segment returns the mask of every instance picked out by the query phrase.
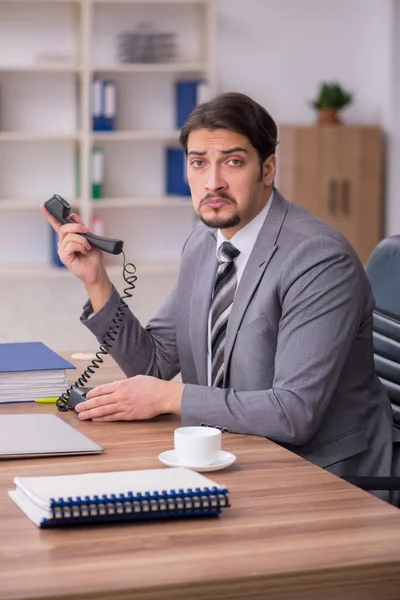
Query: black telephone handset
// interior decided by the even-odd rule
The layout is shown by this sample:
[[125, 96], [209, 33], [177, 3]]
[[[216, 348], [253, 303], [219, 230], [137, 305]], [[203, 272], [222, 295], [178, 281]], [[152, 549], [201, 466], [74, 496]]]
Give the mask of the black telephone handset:
[[[126, 263], [125, 256], [123, 249], [123, 241], [99, 236], [89, 232], [85, 234], [79, 234], [86, 238], [92, 245], [106, 252], [116, 255], [122, 253], [124, 257], [123, 270], [123, 277], [128, 286], [124, 289], [124, 293], [117, 308], [111, 324], [96, 355], [92, 362], [73, 385], [68, 388], [66, 392], [59, 397], [56, 402], [58, 410], [63, 411], [73, 410], [79, 402], [83, 402], [86, 398], [86, 394], [91, 388], [84, 386], [94, 372], [94, 369], [98, 369], [103, 362], [102, 355], [107, 355], [112, 346], [125, 315], [125, 311], [127, 307], [125, 299], [133, 296], [131, 292], [135, 287], [135, 282], [137, 278], [135, 274], [137, 268], [131, 263]], [[56, 193], [48, 200], [44, 204], [49, 213], [62, 224], [71, 223], [75, 222], [70, 217], [71, 207], [67, 201]]]
[[[70, 216], [71, 207], [67, 201], [56, 193], [48, 200], [43, 204], [49, 213], [62, 224], [74, 223], [73, 219]], [[123, 241], [104, 237], [89, 232], [85, 234], [79, 234], [84, 237], [94, 246], [108, 253], [119, 255], [123, 250]]]

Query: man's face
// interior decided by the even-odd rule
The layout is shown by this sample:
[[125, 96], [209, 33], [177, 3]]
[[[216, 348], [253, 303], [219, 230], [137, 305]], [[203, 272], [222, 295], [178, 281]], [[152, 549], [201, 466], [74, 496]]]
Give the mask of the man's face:
[[221, 129], [212, 130], [201, 129], [190, 132], [188, 140], [188, 156], [187, 160], [188, 180], [191, 191], [194, 209], [204, 223], [209, 227], [222, 229], [225, 236], [228, 240], [255, 217], [265, 205], [272, 191], [276, 168], [275, 156], [269, 156], [261, 166], [257, 151], [246, 136], [229, 130]]

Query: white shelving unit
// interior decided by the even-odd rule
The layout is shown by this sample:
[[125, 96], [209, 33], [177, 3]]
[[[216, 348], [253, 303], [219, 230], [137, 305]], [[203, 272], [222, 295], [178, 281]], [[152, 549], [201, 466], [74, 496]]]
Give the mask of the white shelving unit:
[[[89, 224], [94, 215], [101, 215], [105, 225], [105, 235], [124, 239], [126, 258], [148, 266], [149, 273], [170, 271], [179, 259], [181, 247], [195, 222], [190, 199], [165, 195], [164, 156], [166, 146], [177, 144], [179, 132], [175, 122], [174, 87], [177, 78], [205, 78], [212, 96], [216, 91], [215, 66], [216, 17], [213, 0], [0, 0], [0, 217], [3, 233], [0, 243], [0, 276], [10, 277], [10, 270], [43, 278], [52, 277], [50, 229], [39, 210], [39, 205], [54, 193], [64, 196]], [[125, 64], [116, 61], [116, 39], [119, 32], [136, 29], [141, 22], [152, 22], [159, 30], [176, 33], [176, 55], [173, 62]], [[114, 80], [117, 88], [117, 129], [113, 132], [92, 132], [91, 82], [98, 76]], [[91, 199], [91, 151], [94, 146], [104, 149], [105, 169], [104, 198], [96, 201]]]

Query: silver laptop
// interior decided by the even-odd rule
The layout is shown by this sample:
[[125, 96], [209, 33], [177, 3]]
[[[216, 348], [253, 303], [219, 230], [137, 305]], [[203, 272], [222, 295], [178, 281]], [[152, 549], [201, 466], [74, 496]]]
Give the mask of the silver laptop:
[[27, 457], [100, 453], [104, 451], [102, 447], [60, 418], [54, 415], [22, 414], [24, 415], [0, 415], [0, 459]]

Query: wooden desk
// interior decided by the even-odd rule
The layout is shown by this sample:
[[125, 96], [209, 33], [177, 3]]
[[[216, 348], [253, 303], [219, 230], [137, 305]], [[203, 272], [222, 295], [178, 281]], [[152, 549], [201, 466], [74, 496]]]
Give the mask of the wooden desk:
[[[178, 418], [166, 416], [144, 423], [107, 423], [79, 422], [74, 412], [57, 414], [105, 447], [105, 455], [0, 461], [0, 599], [12, 599], [139, 600], [216, 598], [294, 600], [337, 600], [394, 600], [400, 597], [400, 511], [303, 460], [264, 438], [239, 435], [223, 435], [223, 447], [237, 455], [237, 462], [227, 470], [208, 474], [217, 482], [226, 484], [230, 489], [232, 506], [219, 518], [91, 526], [58, 530], [40, 530], [8, 499], [7, 490], [13, 488], [12, 477], [163, 467], [157, 458], [159, 453], [173, 446], [173, 430], [179, 423]], [[14, 404], [0, 406], [0, 413], [55, 413], [55, 405]], [[96, 377], [97, 382], [119, 378], [118, 370], [109, 362]]]

